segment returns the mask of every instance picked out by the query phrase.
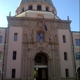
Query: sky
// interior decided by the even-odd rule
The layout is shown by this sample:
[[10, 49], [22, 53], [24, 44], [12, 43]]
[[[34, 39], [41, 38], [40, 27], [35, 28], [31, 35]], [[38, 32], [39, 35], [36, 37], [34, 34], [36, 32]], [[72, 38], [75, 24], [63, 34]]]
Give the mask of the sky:
[[[71, 30], [74, 31], [79, 31], [79, 26], [80, 28], [79, 21], [79, 17], [80, 19], [79, 12], [80, 7], [79, 9], [80, 6], [80, 2], [79, 4], [80, 1], [78, 0], [52, 0], [53, 3], [57, 11], [57, 15], [60, 19], [65, 20], [67, 20], [67, 16], [69, 16], [69, 19], [72, 21], [70, 27], [71, 25]], [[20, 2], [20, 0], [0, 0], [0, 27], [7, 27], [8, 25], [7, 21], [7, 17], [9, 14], [9, 12], [11, 12], [11, 16], [14, 16], [15, 14], [15, 12]]]

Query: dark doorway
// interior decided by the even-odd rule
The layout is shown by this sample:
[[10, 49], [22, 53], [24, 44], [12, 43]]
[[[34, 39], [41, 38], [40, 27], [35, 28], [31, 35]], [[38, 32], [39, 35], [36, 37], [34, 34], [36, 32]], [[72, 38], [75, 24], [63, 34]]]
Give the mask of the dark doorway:
[[80, 80], [80, 66], [77, 71], [78, 79], [79, 80]]
[[40, 53], [36, 55], [35, 58], [34, 64], [35, 66], [34, 73], [35, 71], [34, 75], [35, 73], [34, 78], [37, 80], [48, 80], [48, 71], [47, 64], [48, 64], [47, 60], [47, 56], [43, 53]]
[[[47, 68], [37, 68], [37, 75], [36, 78], [35, 76], [36, 80], [48, 80]], [[35, 69], [36, 71], [36, 68]]]

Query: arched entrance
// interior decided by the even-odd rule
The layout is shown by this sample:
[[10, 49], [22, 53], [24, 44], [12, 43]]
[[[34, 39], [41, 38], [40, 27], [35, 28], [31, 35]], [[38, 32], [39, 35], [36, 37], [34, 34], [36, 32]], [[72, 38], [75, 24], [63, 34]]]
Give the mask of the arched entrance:
[[80, 80], [80, 66], [77, 70], [77, 80]]
[[48, 57], [42, 52], [38, 53], [35, 57], [34, 62], [34, 78], [37, 80], [48, 80], [48, 65], [47, 67], [48, 63], [48, 58], [47, 60]]

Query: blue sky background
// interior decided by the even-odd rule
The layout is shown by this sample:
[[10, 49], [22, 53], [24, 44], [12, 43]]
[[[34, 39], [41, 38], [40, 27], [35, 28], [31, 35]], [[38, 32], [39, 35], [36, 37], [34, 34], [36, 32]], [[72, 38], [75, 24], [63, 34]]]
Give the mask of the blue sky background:
[[[80, 28], [79, 23], [79, 17], [80, 19], [79, 13], [79, 9], [80, 5], [79, 4], [79, 0], [52, 0], [54, 5], [57, 10], [57, 16], [62, 19], [65, 20], [67, 20], [67, 16], [69, 16], [70, 20], [72, 21], [71, 24], [71, 30], [74, 31], [79, 31], [79, 26]], [[11, 15], [14, 16], [15, 14], [15, 12], [19, 4], [20, 0], [0, 0], [0, 27], [7, 27], [8, 22], [7, 24], [7, 18], [6, 18], [9, 14], [10, 10], [11, 11]]]

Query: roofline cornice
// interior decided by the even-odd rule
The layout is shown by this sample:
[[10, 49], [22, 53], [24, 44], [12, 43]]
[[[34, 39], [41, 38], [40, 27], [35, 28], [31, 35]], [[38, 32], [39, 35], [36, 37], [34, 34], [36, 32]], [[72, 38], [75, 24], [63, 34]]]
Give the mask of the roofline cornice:
[[80, 31], [70, 31], [73, 33], [80, 33]]
[[[30, 21], [28, 20], [33, 21], [42, 21], [42, 18], [36, 18], [24, 17], [15, 17], [7, 16], [7, 20], [26, 20]], [[67, 23], [71, 23], [71, 20], [65, 20], [53, 19], [45, 19], [46, 23], [47, 21], [51, 22], [49, 21], [54, 22]]]

